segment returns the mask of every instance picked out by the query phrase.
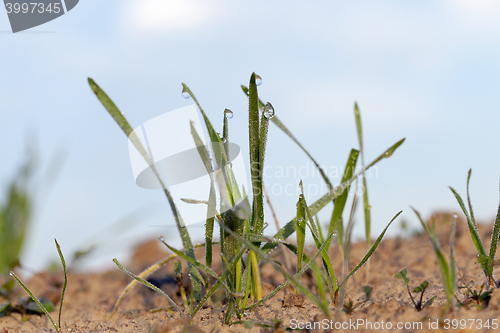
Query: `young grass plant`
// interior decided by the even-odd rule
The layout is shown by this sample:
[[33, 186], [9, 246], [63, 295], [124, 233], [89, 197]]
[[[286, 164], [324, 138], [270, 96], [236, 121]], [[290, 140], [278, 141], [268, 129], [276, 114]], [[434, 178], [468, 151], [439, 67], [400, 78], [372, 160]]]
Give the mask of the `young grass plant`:
[[453, 311], [456, 286], [456, 271], [454, 253], [454, 245], [455, 223], [456, 216], [454, 214], [452, 221], [452, 226], [449, 245], [449, 260], [447, 261], [445, 257], [436, 235], [434, 217], [432, 220], [432, 229], [430, 229], [421, 217], [420, 213], [413, 208], [412, 208], [416, 214], [424, 229], [429, 237], [430, 240], [437, 258], [437, 261], [439, 266], [444, 289], [447, 301], [447, 305], [445, 309]]
[[[371, 163], [354, 174], [358, 151], [354, 150], [350, 153], [342, 183], [334, 188], [318, 164], [314, 161], [331, 190], [308, 207], [302, 192], [297, 205], [297, 216], [283, 227], [272, 237], [264, 236], [264, 208], [263, 173], [269, 123], [270, 119], [283, 130], [312, 158], [309, 154], [277, 119], [271, 103], [263, 104], [258, 97], [256, 75], [252, 73], [247, 91], [249, 102], [249, 132], [252, 198], [247, 200], [245, 189], [240, 190], [236, 183], [229, 157], [229, 135], [228, 114], [233, 114], [228, 109], [224, 110], [222, 138], [216, 131], [194, 95], [187, 85], [183, 84], [183, 96], [192, 98], [202, 114], [211, 142], [211, 155], [192, 125], [191, 132], [201, 158], [210, 177], [211, 185], [208, 200], [183, 198], [184, 203], [207, 204], [207, 219], [205, 237], [205, 264], [200, 263], [195, 257], [191, 240], [167, 188], [163, 188], [174, 214], [185, 250], [178, 250], [162, 241], [174, 254], [165, 258], [138, 275], [129, 272], [115, 259], [119, 268], [134, 278], [116, 302], [114, 312], [127, 292], [139, 281], [167, 297], [174, 307], [184, 315], [179, 307], [165, 294], [144, 280], [147, 276], [175, 257], [179, 257], [187, 262], [194, 295], [189, 305], [191, 319], [221, 287], [226, 295], [225, 322], [229, 324], [234, 313], [240, 320], [243, 312], [251, 309], [265, 301], [290, 284], [313, 301], [325, 314], [329, 317], [325, 280], [328, 286], [332, 303], [339, 289], [331, 260], [328, 256], [328, 249], [336, 231], [332, 230], [325, 239], [318, 222], [313, 217], [330, 202], [339, 202], [335, 214], [335, 221], [342, 211], [350, 185], [356, 178], [381, 160], [389, 157], [403, 143], [404, 139], [393, 145]], [[138, 139], [134, 137], [130, 126], [116, 106], [109, 98], [93, 81], [89, 79], [92, 90], [111, 115], [141, 153], [149, 165], [153, 166], [146, 151]], [[268, 262], [284, 275], [286, 282], [267, 295], [262, 295], [259, 269], [263, 262]], [[278, 244], [283, 244], [297, 255], [299, 269], [293, 276], [269, 254]], [[213, 222], [220, 224], [220, 242], [222, 271], [219, 275], [212, 268]], [[320, 299], [301, 284], [299, 279], [309, 267], [313, 270], [320, 295]], [[366, 262], [375, 250], [393, 219], [387, 226], [362, 260], [342, 281], [341, 286]], [[310, 258], [304, 254], [304, 247], [306, 226], [310, 229], [318, 251]], [[298, 246], [283, 241], [297, 230]], [[215, 190], [216, 185], [221, 193], [220, 214], [217, 212]], [[321, 254], [327, 278], [314, 261]], [[197, 298], [195, 292], [201, 292], [201, 281], [207, 293]], [[209, 275], [217, 281], [213, 286], [209, 285]], [[206, 272], [206, 281], [202, 278], [200, 272]], [[252, 298], [253, 304], [247, 305]], [[197, 283], [200, 288], [193, 287]]]
[[413, 289], [413, 293], [420, 293], [420, 299], [416, 302], [410, 290], [409, 284], [410, 280], [407, 275], [407, 269], [406, 267], [399, 272], [395, 274], [395, 278], [404, 280], [404, 282], [407, 288], [408, 293], [412, 302], [414, 306], [417, 311], [421, 311], [423, 309], [427, 306], [431, 305], [437, 296], [434, 296], [428, 300], [423, 304], [423, 296], [428, 286], [428, 281], [424, 280], [421, 284]]
[[55, 238], [55, 243], [63, 267], [64, 277], [64, 282], [62, 291], [61, 296], [59, 312], [58, 319], [58, 325], [54, 320], [50, 314], [51, 309], [48, 308], [48, 306], [43, 304], [20, 279], [15, 273], [11, 271], [10, 274], [20, 285], [31, 298], [45, 314], [49, 319], [57, 332], [61, 327], [61, 318], [62, 310], [67, 283], [67, 276], [66, 265], [65, 260], [60, 247], [56, 239]]
[[365, 294], [366, 298], [362, 301], [355, 304], [351, 299], [347, 303], [343, 304], [343, 308], [342, 309], [346, 314], [350, 314], [358, 307], [363, 303], [368, 302], [370, 299], [373, 288], [370, 286], [365, 286], [364, 288], [363, 286], [363, 291]]
[[12, 269], [19, 264], [19, 259], [29, 225], [31, 214], [33, 207], [33, 199], [29, 191], [29, 182], [33, 172], [34, 160], [33, 156], [29, 156], [9, 185], [5, 198], [5, 203], [0, 203], [0, 275], [5, 275]]
[[[188, 232], [180, 214], [177, 209], [172, 197], [169, 191], [161, 179], [145, 148], [122, 113], [104, 91], [90, 78], [88, 80], [91, 89], [108, 112], [113, 118], [125, 134], [131, 141], [142, 156], [152, 169], [161, 185], [169, 203], [177, 225], [185, 251], [190, 257], [195, 258], [194, 249]], [[192, 265], [188, 264], [188, 270], [194, 294], [196, 300], [201, 299], [201, 282], [198, 278], [199, 273], [196, 270]]]
[[493, 273], [493, 269], [496, 252], [500, 234], [500, 206], [499, 206], [492, 233], [489, 254], [486, 253], [485, 247], [479, 235], [472, 207], [469, 191], [469, 186], [471, 174], [471, 168], [468, 173], [467, 182], [467, 199], [469, 208], [469, 212], [460, 195], [451, 187], [450, 188], [459, 204], [466, 217], [470, 235], [478, 253], [478, 260], [485, 275], [489, 285], [494, 285], [498, 288], [500, 288], [500, 281], [495, 281]]
[[[363, 175], [362, 178], [364, 192], [363, 193], [363, 207], [365, 223], [365, 232], [367, 248], [369, 248], [371, 242], [370, 238], [371, 232], [371, 207], [369, 203], [368, 194], [366, 175]], [[361, 116], [360, 111], [357, 103], [355, 103], [354, 110], [355, 115], [358, 138], [360, 148], [361, 162], [362, 167], [365, 166], [363, 138]], [[369, 268], [370, 263], [368, 263], [366, 273], [366, 280], [369, 281]]]

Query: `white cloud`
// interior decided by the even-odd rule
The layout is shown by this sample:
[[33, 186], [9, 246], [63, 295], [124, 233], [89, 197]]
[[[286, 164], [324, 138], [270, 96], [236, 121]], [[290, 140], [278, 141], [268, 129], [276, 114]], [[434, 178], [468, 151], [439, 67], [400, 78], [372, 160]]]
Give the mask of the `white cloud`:
[[206, 25], [207, 22], [213, 20], [215, 15], [215, 9], [206, 2], [197, 0], [131, 0], [126, 3], [124, 14], [125, 24], [128, 28], [150, 33], [178, 33], [181, 31], [185, 32], [202, 25]]

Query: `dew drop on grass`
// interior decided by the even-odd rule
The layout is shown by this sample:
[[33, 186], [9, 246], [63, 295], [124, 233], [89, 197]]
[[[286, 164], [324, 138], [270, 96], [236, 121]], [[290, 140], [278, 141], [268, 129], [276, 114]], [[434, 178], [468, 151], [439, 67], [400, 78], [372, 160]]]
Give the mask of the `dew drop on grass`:
[[457, 219], [458, 218], [458, 214], [454, 213], [453, 216], [454, 219]]
[[12, 271], [10, 272], [9, 273], [10, 276], [14, 276], [14, 274]]
[[257, 86], [260, 86], [262, 83], [262, 78], [258, 75], [256, 73], [255, 77], [255, 81]]
[[388, 158], [391, 157], [394, 151], [395, 150], [389, 150], [384, 153], [384, 158]]
[[264, 116], [268, 119], [270, 119], [274, 117], [275, 113], [275, 111], [271, 103], [269, 102], [268, 101], [264, 109]]
[[184, 87], [182, 91], [182, 95], [185, 99], [189, 99], [190, 97], [189, 93], [188, 92], [185, 88]]
[[225, 114], [228, 119], [232, 119], [234, 114], [233, 113], [232, 111], [226, 108], [225, 110]]
[[162, 236], [158, 239], [162, 242], [166, 241], [164, 240], [166, 239]]

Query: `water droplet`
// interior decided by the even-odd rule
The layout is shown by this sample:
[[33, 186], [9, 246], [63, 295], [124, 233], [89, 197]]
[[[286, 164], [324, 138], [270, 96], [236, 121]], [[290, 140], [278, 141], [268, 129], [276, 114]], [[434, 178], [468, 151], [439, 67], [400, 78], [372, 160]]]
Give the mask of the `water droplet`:
[[260, 86], [262, 83], [262, 78], [258, 75], [256, 73], [255, 77], [255, 81], [257, 86]]
[[190, 95], [186, 89], [187, 88], [183, 88], [182, 92], [182, 96], [186, 99], [189, 99], [190, 97]]
[[454, 213], [453, 216], [454, 219], [457, 219], [458, 218], [458, 214]]
[[228, 119], [232, 119], [234, 114], [233, 113], [232, 111], [226, 108], [225, 110], [225, 114]]
[[159, 238], [161, 242], [164, 242], [165, 240], [166, 239], [162, 236]]
[[14, 276], [14, 273], [12, 271], [8, 274], [11, 276]]
[[267, 103], [264, 109], [264, 116], [268, 119], [270, 119], [274, 117], [275, 113], [275, 111], [271, 103], [267, 102]]

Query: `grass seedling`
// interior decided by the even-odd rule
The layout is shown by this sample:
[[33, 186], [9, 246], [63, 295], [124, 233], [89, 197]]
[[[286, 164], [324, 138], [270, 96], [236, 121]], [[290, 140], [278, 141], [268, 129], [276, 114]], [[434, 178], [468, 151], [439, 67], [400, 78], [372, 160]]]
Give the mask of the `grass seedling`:
[[[354, 150], [350, 153], [342, 183], [334, 188], [319, 165], [275, 116], [271, 103], [264, 104], [259, 100], [255, 72], [250, 77], [249, 87], [246, 91], [249, 101], [249, 146], [252, 183], [251, 196], [248, 200], [245, 189], [237, 186], [229, 158], [229, 129], [228, 114], [233, 114], [228, 109], [224, 110], [222, 138], [216, 131], [196, 98], [187, 85], [183, 84], [183, 96], [192, 98], [202, 115], [211, 143], [210, 154], [192, 125], [191, 133], [199, 154], [210, 177], [210, 190], [207, 198], [183, 199], [188, 204], [207, 204], [207, 216], [205, 234], [205, 264], [200, 263], [195, 257], [191, 240], [167, 188], [163, 188], [175, 217], [184, 247], [181, 251], [163, 242], [174, 254], [165, 258], [138, 275], [128, 272], [115, 258], [115, 264], [134, 279], [116, 302], [113, 313], [127, 292], [138, 282], [144, 284], [153, 289], [145, 280], [147, 276], [175, 257], [179, 257], [187, 262], [189, 275], [192, 286], [193, 296], [189, 305], [191, 319], [220, 288], [226, 295], [225, 322], [229, 324], [234, 313], [240, 320], [244, 311], [254, 308], [290, 284], [310, 299], [327, 315], [329, 303], [326, 294], [325, 280], [333, 303], [340, 286], [367, 261], [382, 239], [391, 221], [358, 265], [338, 285], [328, 251], [335, 230], [324, 236], [318, 222], [313, 217], [330, 202], [338, 202], [335, 211], [335, 222], [342, 212], [348, 190], [354, 180], [381, 160], [390, 157], [405, 139], [400, 140], [359, 172], [354, 174], [358, 151]], [[299, 145], [314, 162], [331, 190], [317, 201], [308, 206], [302, 193], [297, 206], [297, 217], [291, 220], [272, 237], [264, 236], [264, 200], [263, 175], [268, 129], [271, 120]], [[104, 106], [155, 172], [147, 151], [132, 131], [131, 127], [116, 106], [95, 82], [89, 79], [90, 86]], [[262, 295], [259, 269], [263, 262], [268, 262], [284, 275], [286, 282], [267, 295]], [[284, 245], [297, 255], [299, 269], [293, 276], [269, 254], [279, 244]], [[212, 270], [213, 222], [219, 223], [222, 272], [218, 274]], [[318, 298], [298, 280], [310, 267], [313, 271], [320, 297]], [[312, 233], [318, 252], [311, 258], [304, 254], [304, 244], [306, 225]], [[299, 246], [283, 241], [298, 229]], [[218, 214], [215, 192], [216, 185], [221, 193], [220, 208]], [[314, 261], [320, 254], [327, 277]], [[217, 280], [214, 285], [209, 285], [209, 275]], [[201, 294], [201, 283], [205, 288], [205, 295]], [[206, 272], [206, 280], [199, 272]], [[181, 309], [172, 302], [177, 311]], [[254, 303], [247, 306], [252, 298]]]
[[33, 172], [34, 162], [34, 158], [31, 152], [27, 159], [14, 178], [9, 184], [4, 203], [0, 203], [0, 275], [5, 275], [16, 266], [19, 265], [19, 257], [21, 253], [30, 221], [33, 203], [32, 195], [30, 195], [29, 184]]
[[469, 189], [469, 185], [471, 174], [471, 168], [468, 173], [467, 182], [467, 199], [469, 208], [469, 212], [460, 195], [451, 187], [450, 188], [459, 204], [466, 217], [470, 235], [478, 253], [478, 261], [486, 277], [488, 284], [500, 288], [500, 281], [495, 281], [493, 273], [494, 261], [500, 234], [500, 206], [499, 206], [492, 233], [489, 254], [487, 254], [485, 248], [477, 230], [477, 227], [470, 198]]
[[174, 270], [176, 278], [176, 281], [183, 301], [184, 309], [188, 309], [188, 304], [185, 289], [183, 283], [183, 277], [181, 263], [180, 261], [175, 261], [174, 264]]
[[[370, 237], [371, 231], [371, 207], [369, 204], [367, 182], [365, 173], [362, 177], [363, 189], [364, 189], [363, 196], [363, 207], [365, 223], [365, 232], [367, 248], [369, 248], [371, 243]], [[361, 157], [361, 164], [363, 168], [365, 166], [363, 138], [361, 116], [360, 111], [357, 103], [355, 103], [354, 109], [359, 145], [360, 149], [359, 149]], [[370, 264], [368, 261], [367, 265], [366, 276], [366, 281], [370, 280], [369, 279], [369, 270]]]
[[444, 289], [447, 301], [447, 305], [445, 309], [453, 312], [456, 284], [456, 268], [454, 254], [454, 245], [455, 223], [456, 217], [454, 214], [452, 221], [452, 228], [450, 236], [449, 248], [449, 261], [447, 261], [442, 250], [436, 235], [434, 219], [432, 221], [432, 231], [423, 220], [419, 212], [412, 208], [420, 221], [430, 240], [437, 258], [437, 261], [439, 266]]
[[428, 286], [428, 281], [424, 280], [421, 284], [413, 289], [413, 293], [420, 293], [420, 298], [416, 303], [410, 290], [409, 284], [410, 280], [407, 276], [407, 268], [403, 268], [400, 272], [396, 273], [395, 278], [402, 279], [406, 285], [408, 293], [412, 302], [414, 306], [417, 311], [421, 311], [423, 309], [427, 306], [431, 305], [437, 296], [434, 296], [428, 300], [423, 304], [423, 297], [424, 293]]
[[489, 289], [483, 292], [485, 285], [481, 285], [480, 290], [471, 290], [469, 286], [459, 286], [459, 289], [466, 289], [466, 296], [464, 300], [458, 303], [461, 306], [468, 307], [471, 303], [479, 309], [481, 310], [487, 307], [491, 299], [491, 295], [494, 289], [494, 288]]
[[362, 301], [355, 304], [352, 300], [350, 300], [346, 303], [343, 304], [343, 308], [342, 311], [343, 311], [347, 314], [351, 314], [354, 310], [364, 302], [368, 302], [371, 296], [373, 289], [371, 286], [366, 286], [362, 288], [365, 294], [365, 299]]
[[[193, 258], [195, 257], [192, 242], [186, 227], [169, 191], [163, 182], [151, 160], [149, 155], [139, 139], [133, 131], [132, 128], [124, 116], [114, 103], [102, 89], [89, 77], [88, 81], [91, 88], [94, 93], [105, 108], [136, 148], [152, 169], [161, 185], [166, 196], [175, 219], [178, 230], [186, 253]], [[196, 301], [201, 298], [201, 282], [198, 278], [199, 274], [193, 266], [188, 263], [188, 270]]]
[[65, 278], [61, 296], [59, 312], [58, 320], [58, 324], [54, 321], [50, 313], [53, 309], [48, 308], [47, 304], [44, 305], [17, 276], [14, 272], [11, 271], [10, 274], [20, 285], [31, 298], [45, 314], [49, 319], [57, 332], [61, 326], [61, 318], [62, 310], [67, 283], [67, 276], [66, 265], [65, 260], [60, 247], [56, 239], [55, 241], [56, 247], [63, 267], [64, 277]]

